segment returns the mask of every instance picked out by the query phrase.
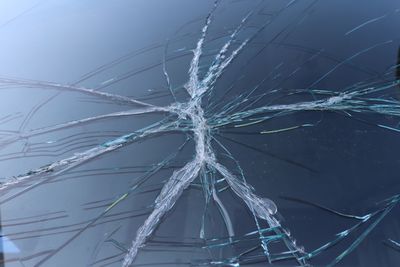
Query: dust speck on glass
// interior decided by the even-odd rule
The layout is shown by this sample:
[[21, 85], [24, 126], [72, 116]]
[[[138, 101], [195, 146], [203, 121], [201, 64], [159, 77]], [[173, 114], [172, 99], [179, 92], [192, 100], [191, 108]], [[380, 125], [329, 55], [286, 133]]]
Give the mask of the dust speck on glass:
[[396, 0], [365, 1], [359, 0], [140, 0], [92, 1], [70, 0], [3, 0], [0, 4], [0, 267], [133, 266], [167, 267], [186, 266], [400, 266], [400, 183], [399, 178], [400, 150], [400, 2]]

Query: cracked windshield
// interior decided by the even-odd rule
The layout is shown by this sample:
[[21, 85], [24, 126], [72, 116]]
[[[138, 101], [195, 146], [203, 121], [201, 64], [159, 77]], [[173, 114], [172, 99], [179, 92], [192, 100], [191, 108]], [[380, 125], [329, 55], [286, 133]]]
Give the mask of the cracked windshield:
[[103, 266], [184, 267], [338, 266], [349, 267], [400, 267], [400, 182], [399, 178], [400, 150], [400, 0], [120, 0], [0, 0], [0, 267], [99, 267]]

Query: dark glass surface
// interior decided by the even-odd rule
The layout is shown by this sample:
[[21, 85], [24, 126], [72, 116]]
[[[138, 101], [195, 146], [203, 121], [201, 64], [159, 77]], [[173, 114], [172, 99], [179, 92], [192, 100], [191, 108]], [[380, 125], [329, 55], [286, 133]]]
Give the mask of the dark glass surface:
[[251, 0], [209, 1], [187, 0], [86, 1], [74, 0], [2, 0], [0, 5], [0, 201], [2, 267], [33, 266], [295, 266], [400, 266], [400, 230], [398, 217], [400, 197], [399, 167], [400, 127], [400, 2], [396, 0], [364, 1], [318, 0]]

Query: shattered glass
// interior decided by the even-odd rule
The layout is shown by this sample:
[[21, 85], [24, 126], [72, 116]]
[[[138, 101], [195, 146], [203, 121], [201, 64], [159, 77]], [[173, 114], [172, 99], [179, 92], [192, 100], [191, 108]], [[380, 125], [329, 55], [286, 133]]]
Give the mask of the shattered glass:
[[0, 192], [1, 266], [233, 266], [398, 266], [400, 262], [400, 227], [397, 214], [400, 208], [400, 184], [397, 180], [400, 159], [396, 147], [400, 146], [400, 2], [395, 0], [368, 1], [268, 0], [143, 0], [137, 1], [5, 0], [0, 3]]

